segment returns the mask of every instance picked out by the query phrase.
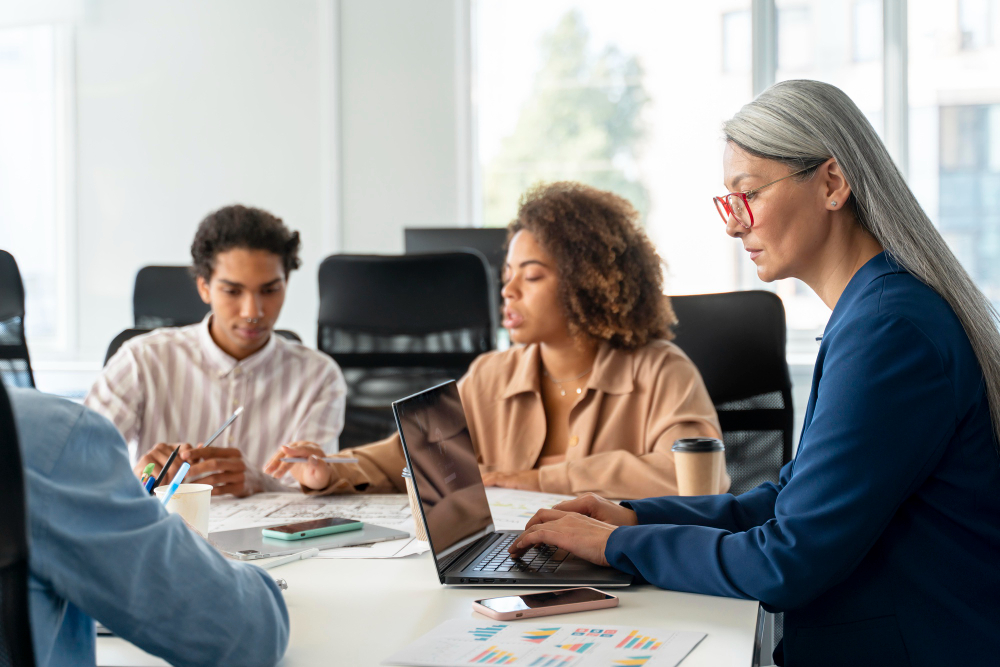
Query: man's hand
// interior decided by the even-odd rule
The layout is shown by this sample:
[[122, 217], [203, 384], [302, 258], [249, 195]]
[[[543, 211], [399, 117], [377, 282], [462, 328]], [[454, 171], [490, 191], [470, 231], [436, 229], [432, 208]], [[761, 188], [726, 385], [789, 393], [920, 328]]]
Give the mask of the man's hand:
[[482, 473], [484, 485], [506, 488], [534, 491], [540, 491], [540, 478], [538, 469], [536, 469], [512, 473], [507, 473], [492, 471]]
[[[326, 455], [318, 444], [306, 441], [297, 441], [279, 448], [265, 466], [263, 472], [279, 479], [288, 473], [304, 487], [317, 490], [325, 488], [340, 475], [334, 471], [335, 466], [345, 464], [330, 464], [321, 460]], [[309, 460], [302, 463], [282, 463], [280, 458], [305, 458]]]
[[541, 510], [527, 523], [526, 528], [549, 520], [552, 516], [552, 512], [557, 511], [577, 513], [614, 526], [632, 526], [638, 524], [637, 515], [633, 510], [623, 507], [617, 503], [603, 498], [593, 493], [586, 493], [576, 498], [559, 503], [550, 510], [545, 509]]
[[223, 447], [205, 447], [191, 449], [181, 452], [178, 457], [189, 463], [191, 467], [186, 478], [192, 481], [213, 486], [212, 495], [231, 494], [235, 496], [247, 496], [252, 492], [247, 483], [245, 462], [239, 449]]
[[185, 443], [159, 443], [148, 452], [139, 458], [134, 470], [135, 477], [140, 477], [142, 472], [149, 463], [154, 463], [154, 468], [152, 474], [157, 477], [165, 464], [171, 453], [179, 446], [181, 449], [178, 455], [174, 460], [164, 480], [169, 481], [178, 471], [183, 462], [180, 457], [184, 452], [192, 449], [192, 445]]
[[617, 527], [577, 513], [552, 509], [540, 511], [532, 520], [536, 522], [526, 529], [508, 549], [512, 556], [519, 557], [532, 546], [545, 544], [560, 548], [593, 563], [604, 566], [609, 565], [604, 555], [608, 538]]

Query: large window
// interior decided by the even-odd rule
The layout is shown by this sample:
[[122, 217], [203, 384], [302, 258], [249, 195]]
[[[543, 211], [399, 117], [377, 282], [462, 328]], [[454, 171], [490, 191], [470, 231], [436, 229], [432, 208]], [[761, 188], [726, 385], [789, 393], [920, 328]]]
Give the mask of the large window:
[[485, 0], [477, 4], [477, 103], [484, 225], [504, 225], [514, 217], [519, 196], [534, 182], [573, 179], [615, 191], [634, 202], [668, 265], [668, 287], [674, 293], [725, 291], [738, 286], [743, 256], [725, 232], [711, 199], [723, 192], [721, 123], [752, 98], [750, 0], [715, 0], [684, 4], [683, 12], [662, 0], [578, 1]]
[[26, 293], [26, 334], [34, 357], [63, 352], [70, 346], [68, 292], [69, 287], [68, 224], [70, 206], [67, 195], [71, 160], [68, 156], [69, 102], [67, 96], [69, 71], [68, 29], [63, 26], [36, 25], [0, 29], [0, 88], [3, 92], [0, 116], [0, 247], [13, 255], [18, 263]]
[[996, 84], [1000, 70], [1000, 44], [995, 40], [999, 3], [994, 0], [959, 0], [957, 5], [926, 0], [912, 0], [909, 4], [910, 183], [922, 205], [962, 264], [996, 306], [1000, 306], [1000, 89]]
[[[477, 94], [484, 225], [504, 225], [513, 217], [519, 195], [533, 183], [561, 179], [578, 180], [618, 192], [638, 206], [650, 234], [668, 265], [668, 291], [677, 294], [752, 289], [776, 290], [786, 303], [791, 353], [816, 354], [815, 338], [825, 325], [831, 311], [799, 281], [762, 284], [739, 243], [727, 237], [710, 199], [723, 192], [721, 123], [753, 98], [754, 35], [750, 0], [715, 0], [677, 5], [659, 0], [627, 0], [620, 2], [553, 0], [543, 3], [514, 0], [481, 0], [477, 6]], [[775, 79], [810, 78], [832, 82], [850, 94], [880, 132], [883, 126], [882, 0], [776, 0], [773, 33], [776, 55]]]

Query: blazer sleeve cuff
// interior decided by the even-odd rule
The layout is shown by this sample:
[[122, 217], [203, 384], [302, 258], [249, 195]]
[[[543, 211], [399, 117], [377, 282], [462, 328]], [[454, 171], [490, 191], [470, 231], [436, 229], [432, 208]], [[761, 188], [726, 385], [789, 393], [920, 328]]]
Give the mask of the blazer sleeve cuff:
[[539, 470], [539, 484], [541, 492], [559, 494], [572, 494], [569, 476], [568, 465], [563, 463], [554, 465], [542, 466]]

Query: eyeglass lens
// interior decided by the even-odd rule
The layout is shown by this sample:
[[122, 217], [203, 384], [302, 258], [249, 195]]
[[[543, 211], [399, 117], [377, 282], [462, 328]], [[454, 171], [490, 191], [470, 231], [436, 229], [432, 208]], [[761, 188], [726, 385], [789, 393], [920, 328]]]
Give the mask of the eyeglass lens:
[[747, 228], [751, 226], [750, 216], [743, 198], [735, 194], [731, 194], [727, 196], [727, 203], [737, 221], [743, 226]]

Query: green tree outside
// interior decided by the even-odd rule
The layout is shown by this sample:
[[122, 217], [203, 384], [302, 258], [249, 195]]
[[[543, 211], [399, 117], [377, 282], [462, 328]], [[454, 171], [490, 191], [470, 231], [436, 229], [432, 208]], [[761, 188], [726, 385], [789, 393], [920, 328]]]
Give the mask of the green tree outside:
[[515, 217], [520, 196], [530, 187], [540, 182], [574, 180], [615, 192], [631, 201], [644, 219], [649, 207], [649, 193], [639, 174], [637, 158], [645, 137], [642, 113], [650, 99], [643, 85], [643, 69], [635, 57], [622, 53], [616, 46], [608, 46], [599, 53], [592, 52], [589, 32], [580, 13], [572, 9], [541, 41], [543, 65], [535, 77], [531, 94], [521, 111], [513, 133], [503, 139], [499, 153], [484, 169], [484, 226], [504, 226]]

